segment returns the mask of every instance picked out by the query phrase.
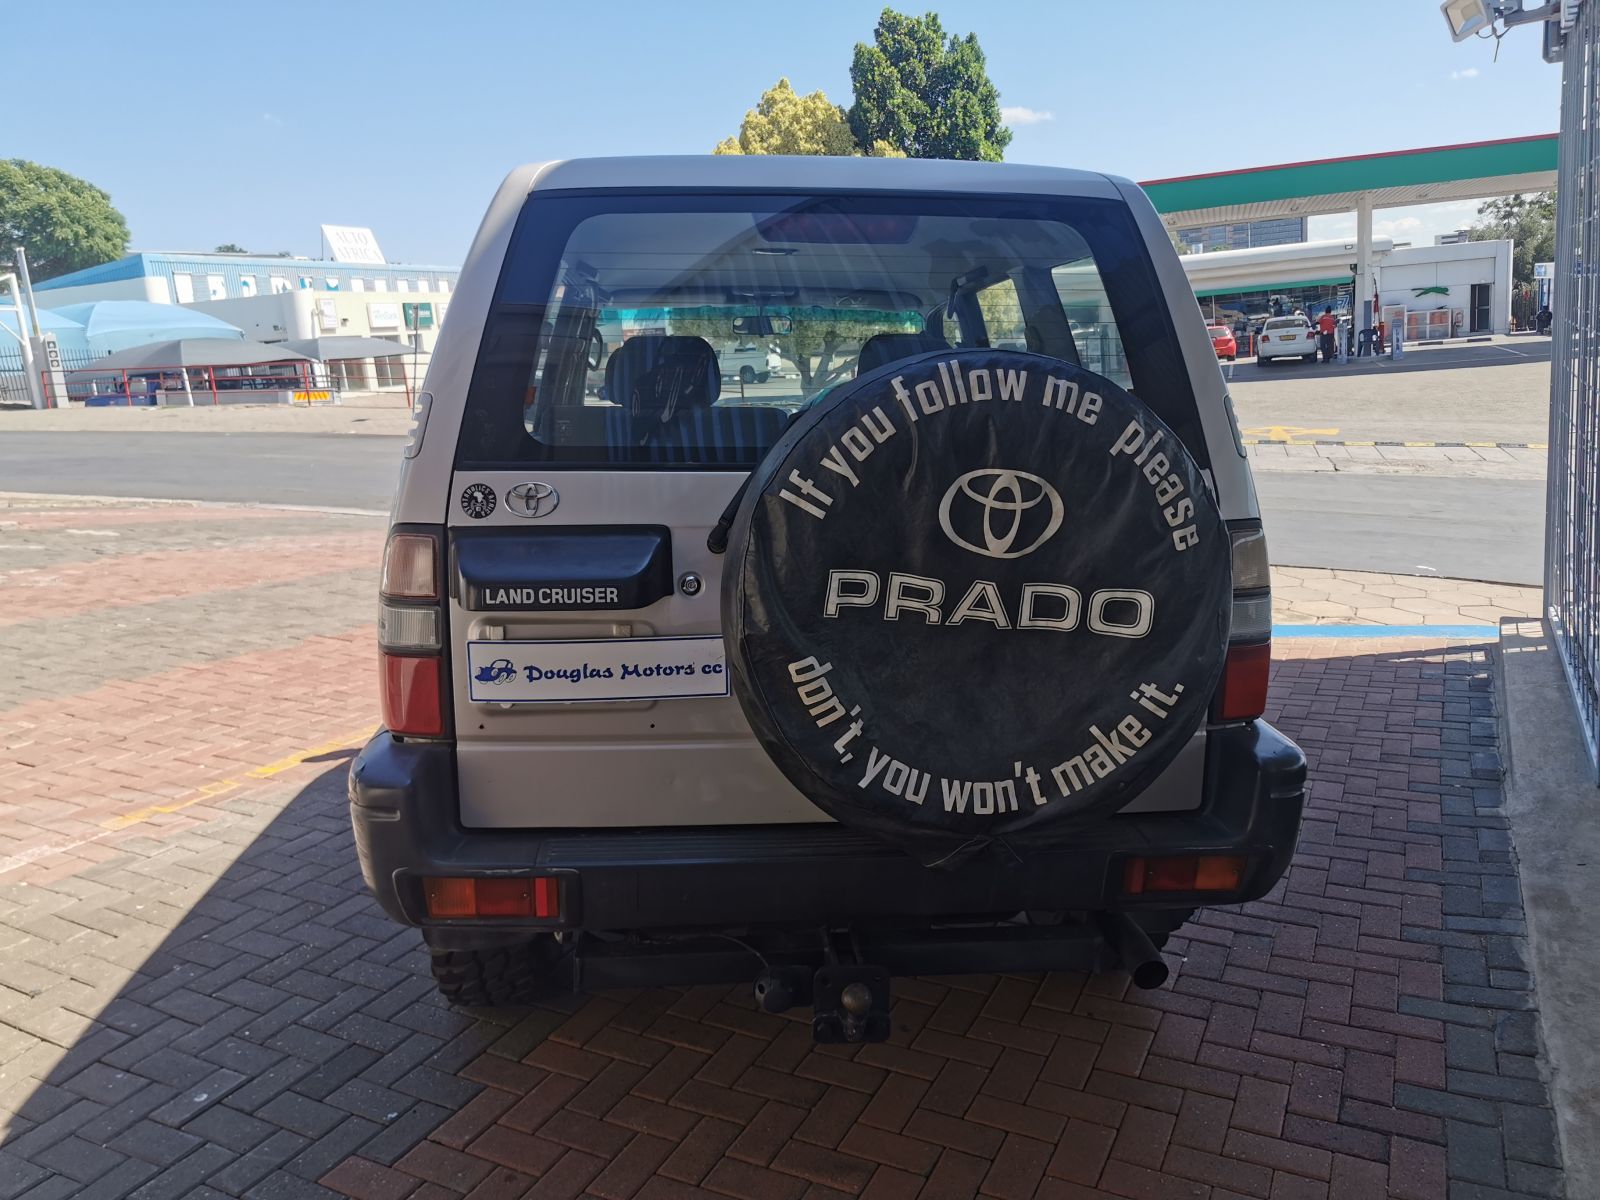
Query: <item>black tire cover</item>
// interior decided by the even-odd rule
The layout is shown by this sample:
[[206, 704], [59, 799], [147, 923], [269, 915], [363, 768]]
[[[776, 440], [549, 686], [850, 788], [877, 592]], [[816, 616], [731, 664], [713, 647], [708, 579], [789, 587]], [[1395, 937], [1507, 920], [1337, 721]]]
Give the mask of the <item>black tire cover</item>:
[[893, 362], [833, 390], [798, 418], [753, 474], [733, 526], [723, 578], [723, 619], [733, 689], [761, 744], [791, 782], [836, 821], [892, 839], [925, 862], [954, 864], [999, 838], [1015, 849], [1062, 838], [1124, 805], [1176, 756], [1203, 717], [1223, 667], [1230, 613], [1231, 555], [1227, 531], [1202, 472], [1169, 427], [1115, 382], [1064, 361], [1029, 353], [971, 348]]

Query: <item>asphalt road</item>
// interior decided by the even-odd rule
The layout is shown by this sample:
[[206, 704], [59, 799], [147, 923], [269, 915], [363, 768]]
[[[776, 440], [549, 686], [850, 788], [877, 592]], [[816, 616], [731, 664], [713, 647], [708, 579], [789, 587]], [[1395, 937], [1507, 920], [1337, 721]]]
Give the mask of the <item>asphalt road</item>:
[[[1256, 477], [1274, 563], [1535, 584], [1542, 579], [1543, 481], [1316, 473], [1260, 472]], [[404, 439], [395, 437], [288, 434], [13, 432], [0, 439], [0, 490], [244, 502], [387, 510]]]

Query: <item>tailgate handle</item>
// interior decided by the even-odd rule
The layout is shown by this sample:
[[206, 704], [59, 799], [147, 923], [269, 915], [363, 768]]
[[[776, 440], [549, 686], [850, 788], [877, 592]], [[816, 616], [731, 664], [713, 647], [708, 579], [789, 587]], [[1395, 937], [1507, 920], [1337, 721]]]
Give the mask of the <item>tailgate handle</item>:
[[468, 611], [594, 611], [643, 609], [674, 592], [670, 530], [664, 526], [616, 526], [567, 527], [533, 530], [513, 529], [456, 530], [452, 539], [451, 595]]

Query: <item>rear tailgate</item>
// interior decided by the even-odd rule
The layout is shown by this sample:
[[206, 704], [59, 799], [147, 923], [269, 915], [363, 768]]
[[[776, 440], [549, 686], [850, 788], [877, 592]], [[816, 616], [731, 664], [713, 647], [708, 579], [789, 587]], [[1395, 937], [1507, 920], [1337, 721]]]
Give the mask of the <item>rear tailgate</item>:
[[[481, 484], [498, 498], [492, 513], [475, 519], [457, 504], [450, 520], [450, 619], [462, 822], [469, 827], [686, 825], [818, 821], [827, 819], [788, 783], [756, 744], [721, 671], [704, 669], [720, 665], [719, 560], [705, 548], [706, 535], [742, 478], [731, 472], [630, 472], [625, 488], [601, 473], [547, 471], [532, 475], [457, 472], [454, 495]], [[514, 488], [530, 482], [553, 490], [560, 502], [549, 516], [520, 518], [504, 499]], [[658, 539], [666, 558], [652, 561], [640, 551]], [[689, 574], [701, 580], [692, 596], [678, 582]]]

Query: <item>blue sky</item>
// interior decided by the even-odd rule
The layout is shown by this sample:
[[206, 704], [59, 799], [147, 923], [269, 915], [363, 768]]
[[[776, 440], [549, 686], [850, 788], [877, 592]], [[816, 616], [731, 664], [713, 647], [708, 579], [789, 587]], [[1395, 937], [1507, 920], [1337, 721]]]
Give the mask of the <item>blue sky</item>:
[[[780, 75], [848, 105], [851, 48], [869, 37], [881, 4], [825, 0], [791, 4], [699, 0], [688, 4], [361, 0], [261, 4], [81, 1], [14, 5], [6, 20], [11, 44], [58, 51], [57, 75], [28, 77], [30, 59], [21, 60], [0, 153], [60, 166], [105, 187], [129, 220], [136, 249], [206, 248], [231, 240], [254, 250], [316, 254], [320, 222], [371, 226], [391, 261], [458, 264], [497, 181], [517, 162], [584, 155], [707, 152]], [[939, 12], [948, 30], [978, 33], [1005, 107], [1019, 111], [1008, 159], [1100, 170], [1146, 179], [1286, 161], [1554, 131], [1558, 124], [1559, 69], [1542, 63], [1536, 30], [1511, 30], [1494, 63], [1492, 41], [1452, 44], [1435, 0], [1354, 0], [1317, 4], [1246, 0], [1208, 6], [1181, 0], [961, 0], [902, 9]], [[1419, 242], [1472, 219], [1473, 204], [1379, 212], [1377, 232]], [[1317, 218], [1312, 236], [1341, 236], [1354, 220]]]

